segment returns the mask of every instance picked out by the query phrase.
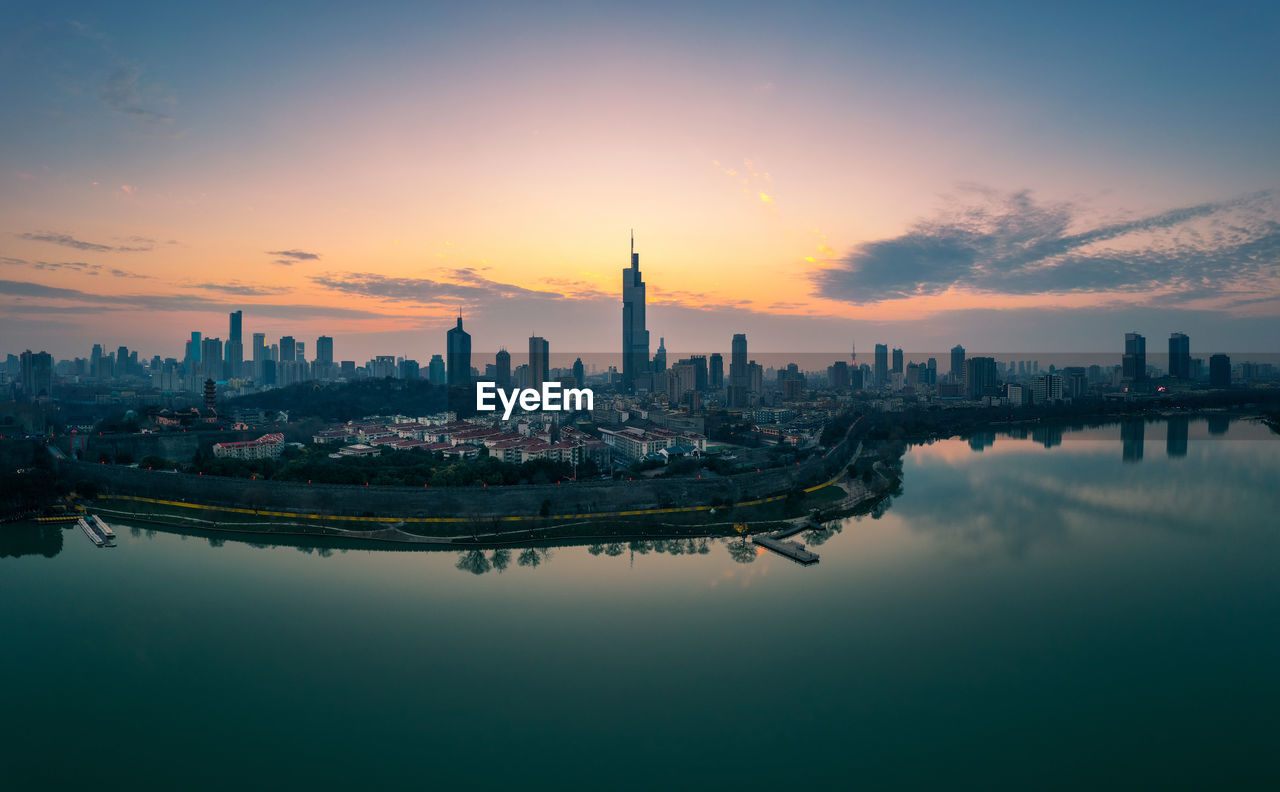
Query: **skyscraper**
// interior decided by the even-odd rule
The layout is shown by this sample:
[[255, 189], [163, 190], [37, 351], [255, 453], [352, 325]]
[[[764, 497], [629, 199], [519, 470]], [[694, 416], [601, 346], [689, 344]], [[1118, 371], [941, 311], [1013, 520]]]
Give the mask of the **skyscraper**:
[[750, 373], [748, 359], [748, 348], [746, 334], [739, 333], [732, 336], [729, 383], [729, 406], [736, 408], [746, 407], [747, 402], [747, 395], [750, 389]]
[[1125, 352], [1122, 359], [1122, 375], [1125, 380], [1137, 382], [1146, 380], [1146, 360], [1145, 337], [1135, 332], [1125, 333]]
[[1212, 387], [1218, 387], [1222, 388], [1229, 387], [1231, 382], [1231, 365], [1229, 356], [1225, 354], [1214, 354], [1209, 358], [1210, 378], [1210, 383]]
[[240, 377], [242, 373], [243, 355], [242, 328], [242, 311], [237, 310], [229, 313], [229, 338], [224, 347], [225, 369], [225, 377], [230, 378]]
[[[974, 357], [966, 359], [964, 377], [965, 397], [970, 400], [977, 400], [994, 393], [997, 382], [996, 360], [991, 357]], [[1060, 395], [1060, 384], [1057, 389]]]
[[724, 372], [723, 357], [719, 352], [710, 354], [709, 363], [709, 376], [708, 387], [712, 390], [721, 390], [724, 386]]
[[585, 379], [585, 369], [580, 357], [575, 359], [572, 369], [574, 379], [576, 387], [580, 388], [583, 387]]
[[20, 365], [23, 400], [33, 402], [42, 397], [52, 397], [52, 377], [53, 365], [52, 356], [44, 351], [35, 354], [29, 349], [20, 354]]
[[1189, 347], [1189, 337], [1183, 333], [1175, 332], [1169, 336], [1169, 376], [1178, 379], [1190, 379], [1191, 361]]
[[279, 342], [279, 362], [290, 362], [295, 360], [296, 356], [296, 342], [294, 337], [290, 336], [283, 336]]
[[464, 330], [462, 317], [460, 312], [455, 327], [447, 331], [447, 368], [448, 386], [453, 387], [464, 387], [470, 384], [471, 354], [471, 335]]
[[202, 348], [202, 334], [198, 331], [192, 331], [190, 339], [186, 344], [186, 353], [184, 361], [187, 365], [188, 374], [194, 372], [198, 367], [201, 360]]
[[508, 389], [512, 386], [511, 375], [512, 371], [511, 366], [511, 358], [509, 352], [503, 348], [498, 351], [495, 357], [495, 383], [499, 388]]
[[549, 344], [544, 337], [532, 336], [529, 339], [529, 362], [531, 382], [529, 388], [540, 389], [543, 383], [549, 379]]
[[428, 379], [431, 384], [436, 385], [447, 385], [447, 379], [446, 368], [443, 356], [436, 354], [431, 357], [428, 366]]
[[630, 266], [623, 273], [623, 358], [622, 387], [624, 391], [634, 391], [638, 379], [643, 380], [649, 372], [649, 336], [646, 326], [645, 308], [646, 304], [646, 288], [639, 268], [638, 255], [634, 249], [634, 234], [632, 234]]
[[747, 385], [748, 371], [748, 348], [746, 335], [740, 333], [733, 335], [731, 343], [730, 378], [730, 385]]
[[888, 380], [889, 369], [888, 364], [888, 347], [884, 344], [875, 344], [874, 351], [873, 380], [875, 385], [880, 386], [884, 385]]
[[[321, 380], [330, 380], [336, 378], [336, 369], [333, 358], [333, 338], [328, 336], [318, 336], [316, 343], [315, 359], [313, 365], [313, 378]], [[417, 379], [415, 363], [415, 373], [413, 377], [402, 377]]]
[[955, 381], [959, 381], [963, 378], [964, 364], [966, 351], [963, 346], [958, 344], [950, 350], [950, 375]]
[[223, 377], [223, 344], [220, 338], [204, 338], [201, 344], [201, 358], [200, 365], [203, 376], [209, 379], [215, 379]]
[[664, 373], [667, 367], [667, 352], [665, 346], [665, 338], [660, 336], [660, 343], [657, 351], [654, 355], [652, 363], [652, 372], [655, 376]]
[[892, 365], [891, 372], [896, 373], [904, 373], [904, 356], [902, 348], [895, 348], [892, 352]]

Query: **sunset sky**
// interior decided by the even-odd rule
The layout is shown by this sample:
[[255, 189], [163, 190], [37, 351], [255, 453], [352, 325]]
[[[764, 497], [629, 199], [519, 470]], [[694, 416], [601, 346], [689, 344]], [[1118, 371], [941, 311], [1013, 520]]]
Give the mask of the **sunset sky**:
[[548, 337], [554, 351], [610, 352], [621, 346], [620, 283], [633, 227], [649, 292], [651, 337], [675, 351], [728, 351], [730, 334], [746, 331], [754, 350], [866, 350], [879, 341], [911, 350], [1118, 351], [1125, 330], [1144, 331], [1154, 349], [1175, 329], [1191, 335], [1193, 353], [1278, 350], [1280, 312], [1280, 4], [955, 3], [299, 4], [82, 3], [7, 3], [0, 35], [0, 353], [46, 348], [58, 357], [87, 356], [93, 342], [179, 358], [191, 330], [226, 338], [228, 310], [244, 309], [244, 334], [334, 336], [336, 357], [363, 361], [378, 353], [425, 359], [444, 350], [444, 331], [461, 307], [477, 350], [522, 349], [530, 333]]

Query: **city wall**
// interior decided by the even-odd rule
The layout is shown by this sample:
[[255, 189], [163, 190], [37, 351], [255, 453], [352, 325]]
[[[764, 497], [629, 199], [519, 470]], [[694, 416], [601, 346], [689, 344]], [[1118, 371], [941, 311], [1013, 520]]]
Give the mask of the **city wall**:
[[425, 488], [315, 484], [205, 476], [65, 460], [66, 473], [75, 481], [92, 480], [103, 492], [229, 507], [353, 516], [420, 517], [471, 517], [480, 520], [496, 517], [574, 514], [737, 502], [786, 492], [795, 487], [811, 486], [832, 477], [848, 460], [849, 450], [844, 442], [825, 458], [810, 459], [800, 465], [723, 477], [591, 481], [564, 484]]

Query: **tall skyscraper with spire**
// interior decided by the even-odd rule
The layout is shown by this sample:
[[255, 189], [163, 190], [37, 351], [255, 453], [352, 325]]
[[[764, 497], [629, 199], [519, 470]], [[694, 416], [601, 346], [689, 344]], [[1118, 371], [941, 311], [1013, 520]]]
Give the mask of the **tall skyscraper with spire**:
[[456, 326], [447, 332], [447, 377], [449, 387], [464, 387], [470, 384], [471, 356], [471, 336], [463, 328], [463, 322], [460, 310]]
[[649, 387], [649, 334], [646, 327], [646, 289], [639, 267], [638, 256], [634, 248], [634, 233], [632, 233], [630, 266], [623, 271], [623, 336], [622, 340], [623, 352], [622, 386], [624, 391], [635, 391], [638, 381]]

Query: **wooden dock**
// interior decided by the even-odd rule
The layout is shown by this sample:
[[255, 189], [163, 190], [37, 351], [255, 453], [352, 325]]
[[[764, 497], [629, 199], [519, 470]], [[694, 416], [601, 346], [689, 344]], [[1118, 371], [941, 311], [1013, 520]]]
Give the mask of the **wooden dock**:
[[786, 541], [769, 534], [752, 536], [752, 542], [793, 560], [803, 565], [813, 564], [819, 562], [819, 556], [807, 550], [804, 544], [793, 541]]

